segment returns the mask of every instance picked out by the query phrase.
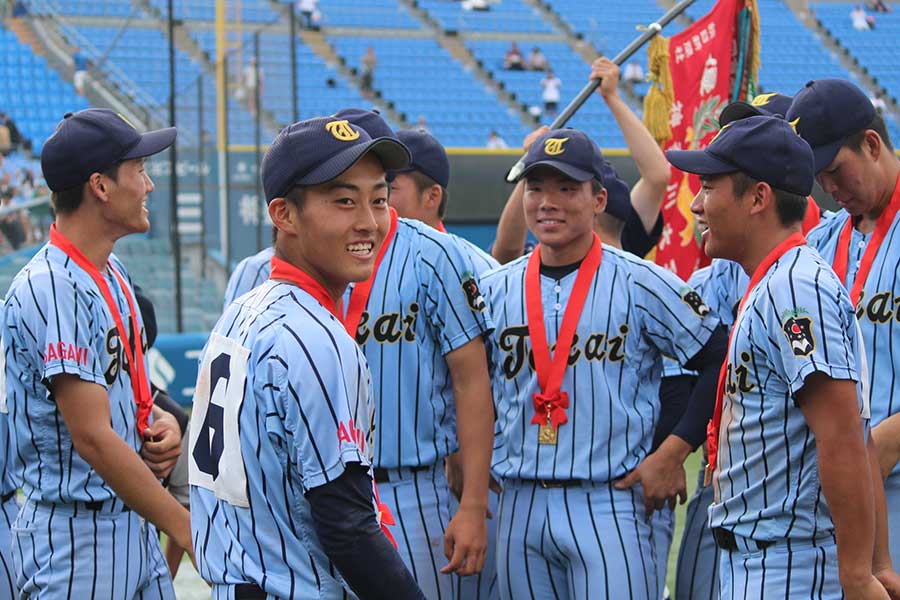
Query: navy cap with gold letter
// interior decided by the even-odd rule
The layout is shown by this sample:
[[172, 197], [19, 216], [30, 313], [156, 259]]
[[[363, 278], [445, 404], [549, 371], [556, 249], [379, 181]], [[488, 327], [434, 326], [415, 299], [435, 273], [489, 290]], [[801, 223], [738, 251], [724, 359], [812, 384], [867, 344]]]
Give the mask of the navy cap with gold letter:
[[524, 159], [524, 168], [518, 179], [524, 178], [530, 171], [540, 166], [549, 166], [561, 172], [575, 181], [582, 182], [594, 179], [603, 181], [604, 160], [598, 147], [585, 133], [574, 129], [559, 129], [549, 131], [536, 139], [529, 149]]
[[330, 181], [352, 167], [370, 151], [378, 157], [386, 171], [403, 168], [409, 164], [410, 154], [406, 147], [395, 138], [383, 137], [373, 139], [366, 130], [348, 120], [331, 117], [319, 117], [298, 122], [284, 128], [276, 137], [263, 158], [261, 174], [266, 201], [285, 196], [294, 186], [312, 186]]

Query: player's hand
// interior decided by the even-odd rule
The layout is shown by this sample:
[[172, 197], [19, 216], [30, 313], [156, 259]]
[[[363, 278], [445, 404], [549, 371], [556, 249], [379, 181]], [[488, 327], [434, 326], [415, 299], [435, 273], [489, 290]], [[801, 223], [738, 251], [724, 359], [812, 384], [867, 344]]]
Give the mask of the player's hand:
[[450, 562], [440, 570], [444, 574], [455, 573], [460, 576], [472, 575], [480, 572], [483, 568], [487, 546], [487, 531], [485, 515], [487, 509], [461, 505], [456, 514], [451, 520], [446, 529], [444, 536], [444, 553]]
[[883, 586], [892, 600], [900, 600], [900, 575], [889, 566], [888, 568], [875, 572], [874, 574], [876, 578]]
[[534, 141], [542, 135], [550, 131], [550, 127], [544, 125], [527, 135], [523, 142], [523, 150], [527, 153]]
[[147, 465], [159, 479], [163, 479], [170, 473], [181, 453], [182, 440], [179, 426], [175, 417], [161, 410], [152, 423], [144, 432], [145, 441], [141, 449], [141, 455]]
[[686, 475], [682, 463], [657, 450], [645, 458], [637, 468], [615, 483], [614, 488], [622, 490], [629, 488], [638, 483], [642, 483], [643, 489], [645, 510], [648, 518], [656, 510], [662, 509], [667, 503], [673, 509], [677, 500], [682, 505], [687, 499]]
[[849, 582], [841, 581], [844, 593], [845, 600], [889, 600], [890, 597], [884, 587], [874, 575], [870, 575], [862, 580], [856, 580]]
[[620, 68], [607, 57], [602, 57], [595, 60], [591, 66], [591, 70], [590, 79], [601, 79], [601, 83], [597, 90], [601, 97], [605, 100], [617, 94], [617, 88], [620, 76]]

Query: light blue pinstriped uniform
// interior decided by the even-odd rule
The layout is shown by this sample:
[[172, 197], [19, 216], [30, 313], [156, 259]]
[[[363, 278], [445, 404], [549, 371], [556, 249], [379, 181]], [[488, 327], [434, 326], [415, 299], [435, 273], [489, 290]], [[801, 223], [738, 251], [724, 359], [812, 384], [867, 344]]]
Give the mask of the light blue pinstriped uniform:
[[[62, 373], [102, 386], [110, 398], [111, 427], [136, 453], [141, 445], [136, 429], [136, 408], [119, 335], [104, 301], [91, 278], [55, 246], [47, 245], [17, 274], [7, 295], [2, 333], [6, 354], [7, 404], [9, 411], [13, 477], [20, 482], [27, 500], [14, 526], [14, 551], [19, 588], [33, 598], [56, 597], [66, 594], [123, 598], [174, 597], [171, 580], [160, 549], [155, 529], [131, 511], [123, 511], [123, 502], [76, 451], [45, 382]], [[105, 277], [125, 323], [131, 322], [126, 293], [135, 301], [130, 283], [123, 290], [108, 270]], [[86, 510], [78, 503], [103, 502], [101, 510]], [[113, 255], [108, 261], [127, 278], [127, 271]], [[140, 314], [140, 343], [145, 344]]]
[[232, 301], [260, 285], [268, 279], [271, 269], [270, 262], [274, 252], [274, 248], [270, 246], [251, 256], [242, 259], [238, 264], [228, 280], [224, 297], [224, 307], [226, 308]]

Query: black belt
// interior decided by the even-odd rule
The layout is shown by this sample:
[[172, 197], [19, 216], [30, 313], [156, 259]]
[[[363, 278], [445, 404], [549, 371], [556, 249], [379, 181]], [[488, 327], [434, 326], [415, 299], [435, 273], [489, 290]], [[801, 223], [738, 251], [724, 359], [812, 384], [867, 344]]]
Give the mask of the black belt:
[[[732, 531], [719, 527], [711, 530], [717, 545], [720, 549], [732, 552], [738, 550], [735, 535]], [[762, 541], [749, 539], [755, 545], [758, 550], [763, 550], [775, 544], [775, 541]]]
[[541, 487], [546, 489], [553, 488], [557, 488], [576, 487], [582, 485], [583, 480], [577, 479], [553, 480], [539, 479], [534, 481]]
[[234, 600], [266, 600], [268, 594], [258, 586], [254, 584], [238, 584], [234, 586]]
[[[386, 483], [390, 482], [389, 472], [394, 469], [375, 467], [373, 470], [373, 476], [376, 483]], [[401, 469], [406, 469], [412, 472], [420, 472], [432, 469], [434, 465], [425, 465], [427, 466], [405, 467], [401, 467]]]
[[15, 490], [13, 491], [8, 493], [1, 496], [0, 497], [0, 503], [5, 503], [12, 499], [16, 495], [16, 491]]

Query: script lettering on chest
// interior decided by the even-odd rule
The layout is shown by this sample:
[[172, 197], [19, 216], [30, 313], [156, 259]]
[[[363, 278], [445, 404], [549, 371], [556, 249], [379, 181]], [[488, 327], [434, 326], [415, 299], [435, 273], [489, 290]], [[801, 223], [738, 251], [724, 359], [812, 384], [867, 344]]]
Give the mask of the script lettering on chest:
[[[625, 344], [629, 329], [627, 325], [623, 324], [618, 329], [619, 335], [608, 337], [603, 333], [591, 333], [583, 343], [577, 332], [573, 337], [572, 347], [567, 362], [568, 366], [573, 366], [583, 358], [588, 361], [600, 361], [617, 362], [625, 359]], [[511, 380], [518, 375], [527, 362], [529, 369], [534, 370], [534, 357], [528, 341], [529, 334], [527, 325], [518, 325], [505, 328], [498, 335], [498, 346], [505, 355], [500, 365], [506, 378]], [[553, 344], [551, 351], [556, 350]]]
[[875, 324], [886, 324], [895, 319], [900, 323], [900, 296], [893, 295], [890, 291], [883, 291], [875, 293], [871, 298], [867, 298], [865, 290], [862, 290], [856, 308], [856, 315], [858, 320], [866, 319]]
[[749, 377], [750, 373], [748, 365], [751, 359], [750, 354], [745, 351], [740, 354], [741, 363], [736, 366], [729, 362], [727, 369], [726, 390], [728, 394], [734, 396], [737, 392], [746, 393], [752, 392], [757, 386], [749, 381]]
[[415, 328], [419, 311], [419, 306], [417, 302], [411, 302], [405, 314], [394, 312], [385, 313], [372, 320], [368, 310], [362, 313], [356, 336], [357, 343], [361, 345], [366, 343], [371, 336], [378, 343], [414, 342], [416, 338]]

